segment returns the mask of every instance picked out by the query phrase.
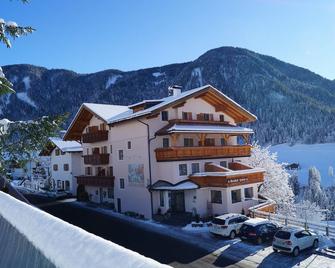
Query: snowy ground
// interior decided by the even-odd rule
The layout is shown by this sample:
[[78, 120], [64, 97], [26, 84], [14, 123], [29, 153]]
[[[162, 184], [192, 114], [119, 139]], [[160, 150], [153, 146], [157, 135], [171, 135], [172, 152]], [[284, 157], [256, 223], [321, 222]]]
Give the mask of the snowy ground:
[[292, 146], [287, 145], [289, 144], [283, 144], [277, 145], [270, 147], [270, 152], [277, 152], [279, 161], [289, 163], [299, 163], [302, 169], [298, 170], [299, 181], [302, 185], [307, 184], [308, 180], [308, 171], [309, 167], [314, 166], [320, 171], [321, 175], [321, 182], [323, 186], [330, 186], [335, 184], [335, 177], [329, 176], [328, 172], [329, 166], [335, 167], [335, 143], [330, 143], [326, 144], [299, 144]]
[[335, 267], [335, 250], [331, 249], [335, 246], [332, 241], [324, 237], [320, 237], [320, 247], [316, 250], [311, 250], [303, 251], [299, 257], [295, 258], [286, 254], [274, 253], [270, 244], [260, 245], [256, 245], [240, 241], [239, 239], [230, 240], [214, 237], [209, 233], [207, 227], [191, 229], [189, 225], [185, 228], [168, 226], [157, 223], [153, 221], [145, 221], [132, 218], [112, 211], [107, 209], [91, 207], [84, 203], [76, 202], [77, 206], [82, 206], [111, 216], [120, 218], [138, 225], [153, 232], [162, 233], [198, 246], [207, 250], [209, 254], [188, 264], [170, 263], [171, 266], [180, 267], [202, 267], [217, 266], [222, 267], [227, 265], [227, 257], [231, 262], [232, 267], [261, 267], [265, 268], [270, 267], [282, 268], [295, 267], [325, 268], [330, 267]]

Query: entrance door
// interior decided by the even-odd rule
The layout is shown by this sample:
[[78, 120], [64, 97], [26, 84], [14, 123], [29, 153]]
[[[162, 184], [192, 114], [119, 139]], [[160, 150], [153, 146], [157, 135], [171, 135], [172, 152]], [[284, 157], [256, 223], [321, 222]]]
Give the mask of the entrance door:
[[117, 210], [120, 214], [121, 212], [121, 199], [119, 198], [117, 198]]
[[174, 212], [185, 212], [185, 204], [184, 191], [172, 191], [171, 194], [171, 211]]

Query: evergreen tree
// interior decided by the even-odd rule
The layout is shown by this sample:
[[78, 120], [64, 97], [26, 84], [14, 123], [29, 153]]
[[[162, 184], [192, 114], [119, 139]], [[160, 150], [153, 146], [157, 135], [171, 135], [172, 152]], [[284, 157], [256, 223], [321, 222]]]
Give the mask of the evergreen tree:
[[300, 185], [298, 180], [298, 176], [296, 172], [294, 172], [294, 173], [290, 175], [289, 180], [290, 187], [292, 188], [293, 192], [296, 197], [299, 195], [300, 191]]
[[[0, 18], [0, 43], [3, 43], [8, 48], [12, 47], [10, 39], [15, 39], [22, 36], [32, 33], [34, 30], [33, 28], [29, 26], [27, 27], [19, 26], [16, 22], [12, 21], [5, 21], [4, 19]], [[16, 92], [11, 88], [13, 87], [12, 83], [8, 80], [6, 78], [3, 72], [1, 66], [0, 68], [0, 95], [5, 94], [12, 93]], [[20, 0], [24, 3], [26, 3], [29, 1], [27, 0]]]

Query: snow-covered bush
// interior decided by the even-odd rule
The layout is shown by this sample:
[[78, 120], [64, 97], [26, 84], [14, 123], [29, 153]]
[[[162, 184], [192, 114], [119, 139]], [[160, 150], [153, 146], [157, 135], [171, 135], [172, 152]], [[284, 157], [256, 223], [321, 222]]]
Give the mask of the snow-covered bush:
[[265, 177], [263, 185], [260, 190], [261, 194], [272, 199], [279, 205], [282, 207], [286, 207], [292, 205], [294, 199], [294, 195], [292, 190], [289, 184], [289, 179], [290, 175], [285, 169], [283, 164], [277, 162], [277, 154], [269, 152], [269, 147], [261, 147], [259, 144], [255, 143], [252, 150], [251, 157], [247, 160], [247, 164], [251, 166], [265, 169]]
[[318, 222], [320, 222], [325, 219], [326, 215], [325, 211], [321, 209], [318, 205], [307, 200], [303, 200], [294, 206], [294, 216], [300, 219], [303, 219], [307, 221]]

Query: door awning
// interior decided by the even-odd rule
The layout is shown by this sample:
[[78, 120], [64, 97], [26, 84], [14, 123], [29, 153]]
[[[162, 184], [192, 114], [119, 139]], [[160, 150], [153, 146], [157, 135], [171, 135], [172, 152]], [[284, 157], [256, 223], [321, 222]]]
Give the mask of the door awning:
[[176, 184], [168, 183], [170, 182], [159, 180], [161, 181], [158, 181], [152, 185], [151, 190], [160, 191], [172, 191], [191, 190], [198, 189], [199, 187], [197, 184], [189, 180], [183, 181]]

